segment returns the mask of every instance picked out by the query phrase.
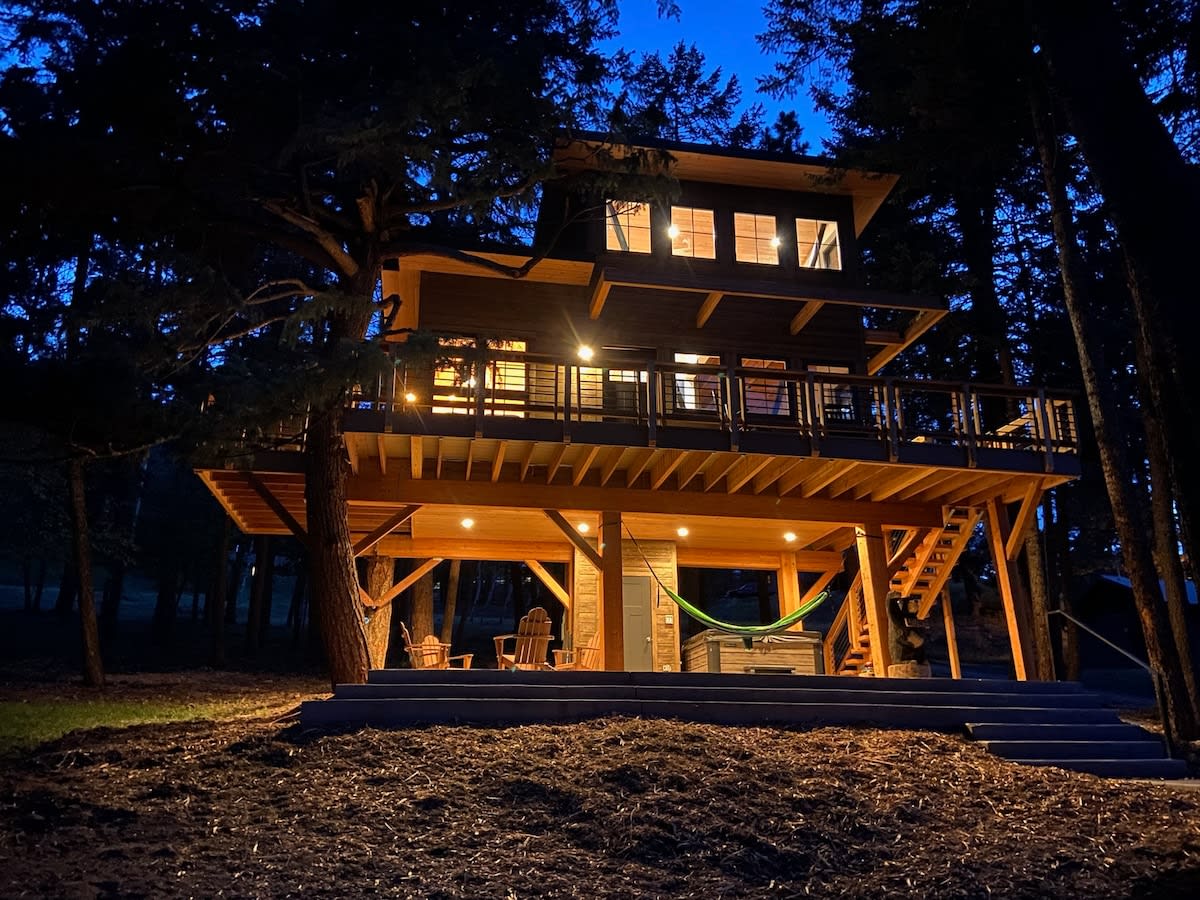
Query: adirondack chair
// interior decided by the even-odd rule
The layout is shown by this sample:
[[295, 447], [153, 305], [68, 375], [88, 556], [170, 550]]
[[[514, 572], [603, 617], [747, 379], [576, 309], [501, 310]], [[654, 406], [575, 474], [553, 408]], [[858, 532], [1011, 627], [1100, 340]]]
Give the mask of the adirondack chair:
[[453, 656], [449, 655], [450, 645], [443, 643], [434, 635], [427, 635], [420, 643], [413, 643], [410, 634], [405, 625], [401, 622], [400, 627], [406, 650], [409, 655], [411, 666], [415, 669], [451, 669], [453, 661], [459, 661], [462, 669], [470, 669], [474, 654], [466, 654]]
[[587, 644], [568, 650], [557, 649], [553, 651], [554, 661], [553, 668], [557, 671], [582, 670], [601, 670], [603, 666], [598, 635], [592, 638]]
[[[551, 668], [546, 659], [551, 637], [551, 622], [545, 609], [536, 606], [521, 619], [516, 633], [497, 636], [494, 638], [497, 658], [497, 667], [501, 669], [510, 669], [535, 670]], [[511, 652], [505, 652], [505, 644], [510, 640], [514, 641]]]

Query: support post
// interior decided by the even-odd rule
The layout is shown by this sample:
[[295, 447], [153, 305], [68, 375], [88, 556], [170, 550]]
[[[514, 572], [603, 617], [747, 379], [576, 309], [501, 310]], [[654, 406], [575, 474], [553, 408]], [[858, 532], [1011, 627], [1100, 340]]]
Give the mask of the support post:
[[[779, 605], [779, 613], [780, 619], [800, 608], [801, 602], [799, 586], [797, 563], [795, 553], [790, 551], [781, 551], [780, 556], [780, 565], [777, 571], [777, 593]], [[795, 623], [789, 630], [803, 630], [803, 621]]]
[[601, 565], [600, 569], [601, 591], [600, 614], [604, 651], [604, 666], [607, 671], [624, 671], [623, 598], [623, 578], [621, 520], [620, 512], [606, 511], [601, 514]]
[[1037, 677], [1037, 673], [1032, 669], [1035, 658], [1032, 647], [1032, 630], [1030, 600], [1016, 562], [1007, 558], [1006, 547], [1012, 530], [1007, 509], [998, 499], [993, 498], [987, 502], [987, 533], [1006, 619], [1017, 680], [1026, 680]]
[[887, 596], [889, 588], [887, 550], [882, 528], [877, 524], [855, 526], [855, 533], [858, 550], [871, 647], [871, 657], [873, 670], [876, 677], [885, 677], [891, 661], [889, 623], [887, 608]]
[[951, 674], [953, 679], [962, 679], [961, 669], [955, 625], [949, 589], [944, 587], [941, 598]]

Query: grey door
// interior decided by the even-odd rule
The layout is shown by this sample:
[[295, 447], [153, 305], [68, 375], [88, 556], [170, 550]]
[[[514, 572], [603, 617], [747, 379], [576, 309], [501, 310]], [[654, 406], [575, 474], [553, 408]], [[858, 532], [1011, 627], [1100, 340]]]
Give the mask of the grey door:
[[623, 578], [623, 622], [624, 644], [624, 670], [629, 671], [653, 671], [653, 649], [651, 637], [652, 618], [650, 576], [632, 576]]

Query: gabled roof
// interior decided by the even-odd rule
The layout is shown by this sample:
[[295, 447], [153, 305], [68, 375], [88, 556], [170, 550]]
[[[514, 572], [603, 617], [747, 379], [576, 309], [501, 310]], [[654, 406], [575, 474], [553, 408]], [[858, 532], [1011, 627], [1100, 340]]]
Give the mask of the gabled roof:
[[555, 157], [564, 168], [599, 169], [598, 156], [602, 154], [618, 160], [626, 158], [632, 150], [663, 151], [671, 158], [666, 173], [677, 179], [758, 188], [849, 196], [853, 198], [854, 232], [860, 235], [900, 178], [896, 175], [840, 167], [828, 159], [651, 139], [633, 139], [628, 143], [621, 143], [610, 137], [590, 133], [562, 141], [556, 149]]

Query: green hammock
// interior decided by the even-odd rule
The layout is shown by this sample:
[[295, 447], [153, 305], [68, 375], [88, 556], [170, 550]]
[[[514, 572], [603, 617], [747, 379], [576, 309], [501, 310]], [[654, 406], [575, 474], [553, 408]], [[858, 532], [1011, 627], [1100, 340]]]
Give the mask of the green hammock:
[[644, 562], [650, 574], [659, 586], [684, 613], [709, 628], [740, 637], [749, 646], [754, 637], [767, 636], [783, 632], [818, 608], [828, 598], [828, 591], [823, 591], [797, 609], [773, 623], [764, 625], [739, 625], [723, 622], [714, 618], [689, 602], [665, 585], [642, 550], [629, 528], [625, 525], [625, 530]]

